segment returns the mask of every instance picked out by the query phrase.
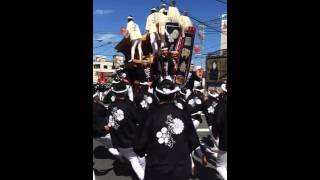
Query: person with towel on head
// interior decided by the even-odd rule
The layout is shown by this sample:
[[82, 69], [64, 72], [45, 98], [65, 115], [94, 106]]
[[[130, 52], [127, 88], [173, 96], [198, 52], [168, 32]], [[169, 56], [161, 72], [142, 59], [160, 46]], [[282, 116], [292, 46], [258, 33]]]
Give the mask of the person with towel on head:
[[[115, 102], [116, 93], [112, 91], [112, 88], [110, 88], [110, 89], [106, 94], [103, 100], [103, 104], [107, 107], [112, 103]], [[111, 83], [113, 87], [116, 84], [121, 82], [121, 81], [118, 77], [114, 77], [112, 83]], [[129, 98], [128, 96], [127, 98]]]
[[117, 158], [119, 158], [119, 152], [114, 148], [113, 147], [111, 138], [110, 134], [110, 130], [108, 126], [108, 120], [110, 113], [99, 100], [98, 97], [98, 95], [94, 95], [93, 98], [93, 138], [97, 141], [103, 144], [108, 150], [111, 154]]
[[188, 108], [190, 107], [187, 105], [186, 96], [186, 88], [184, 87], [185, 88], [181, 88], [177, 93], [174, 101], [176, 106], [180, 109], [186, 112], [187, 113], [189, 113], [190, 110]]
[[208, 93], [208, 97], [206, 101], [205, 102], [205, 114], [207, 123], [211, 132], [212, 128], [213, 115], [215, 111], [216, 106], [218, 105], [219, 99], [219, 94], [216, 89], [212, 90], [209, 90]]
[[188, 97], [186, 101], [189, 106], [191, 115], [195, 128], [197, 129], [200, 124], [201, 122], [202, 124], [202, 116], [203, 116], [205, 112], [205, 108], [204, 103], [205, 103], [204, 98], [204, 90], [202, 86], [196, 86], [193, 91]]
[[140, 180], [144, 180], [145, 161], [144, 157], [140, 158], [133, 150], [134, 144], [134, 140], [137, 133], [137, 129], [141, 122], [140, 118], [135, 107], [134, 103], [130, 101], [126, 98], [128, 89], [124, 83], [120, 82], [113, 85], [112, 90], [116, 94], [116, 98], [115, 102], [111, 103], [108, 109], [110, 112], [108, 127], [110, 128], [110, 132], [113, 146], [119, 150], [120, 155], [127, 159], [131, 164], [134, 171], [137, 175]]
[[145, 28], [147, 33], [149, 33], [150, 37], [150, 41], [152, 48], [153, 52], [153, 56], [156, 56], [154, 55], [158, 54], [158, 46], [157, 42], [159, 38], [158, 30], [157, 25], [158, 21], [157, 10], [156, 8], [152, 8], [151, 11], [150, 15], [147, 17], [146, 26]]
[[176, 4], [175, 0], [171, 0], [171, 3], [169, 7], [168, 8], [168, 17], [170, 21], [170, 22], [175, 23], [179, 23], [180, 21], [180, 13], [177, 7], [176, 8]]
[[163, 4], [160, 5], [160, 7], [159, 12], [162, 13], [165, 11], [166, 11], [167, 5], [163, 3]]
[[138, 113], [142, 122], [141, 124], [146, 121], [151, 111], [158, 107], [159, 104], [158, 99], [155, 95], [149, 92], [148, 91], [149, 87], [149, 83], [146, 78], [145, 78], [141, 80], [137, 86], [137, 89], [136, 94], [134, 100]]
[[136, 139], [134, 150], [140, 156], [146, 156], [146, 163], [145, 180], [188, 180], [191, 176], [191, 168], [190, 153], [194, 150], [199, 148], [200, 144], [199, 139], [192, 122], [191, 118], [174, 104], [175, 94], [179, 89], [173, 82], [167, 79], [165, 79], [160, 82], [156, 88], [156, 95], [160, 102], [159, 107], [153, 110], [150, 115], [141, 128], [141, 133]]
[[159, 11], [158, 19], [159, 25], [159, 33], [161, 41], [161, 46], [159, 47], [164, 48], [165, 46], [165, 39], [166, 27], [166, 23], [170, 22], [170, 21], [167, 14], [168, 14], [166, 9], [163, 9], [163, 11]]
[[179, 22], [180, 26], [182, 29], [182, 37], [186, 36], [185, 35], [185, 31], [188, 30], [189, 27], [193, 27], [193, 26], [192, 22], [188, 16], [188, 12], [186, 11], [184, 11], [183, 15], [180, 16], [180, 18]]
[[186, 86], [187, 90], [187, 96], [188, 96], [193, 92], [191, 91], [195, 88], [193, 87], [199, 86], [203, 86], [201, 87], [205, 86], [203, 84], [202, 74], [203, 75], [202, 67], [201, 66], [197, 66], [196, 69], [196, 71], [193, 71], [193, 66], [195, 65], [191, 64], [189, 73], [188, 74]]
[[139, 25], [135, 23], [132, 16], [131, 15], [126, 19], [128, 19], [127, 28], [126, 28], [129, 34], [132, 45], [131, 48], [131, 59], [128, 61], [131, 62], [135, 57], [135, 50], [138, 45], [139, 59], [140, 60], [142, 61], [143, 54], [141, 46], [142, 46], [142, 44], [141, 40], [142, 36], [140, 30]]

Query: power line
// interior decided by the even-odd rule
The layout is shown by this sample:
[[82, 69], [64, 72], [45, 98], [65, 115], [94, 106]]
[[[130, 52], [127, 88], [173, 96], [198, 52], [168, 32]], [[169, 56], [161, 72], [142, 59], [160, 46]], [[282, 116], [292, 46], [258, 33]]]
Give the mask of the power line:
[[223, 1], [225, 0], [215, 0], [217, 1], [224, 4], [228, 4], [227, 3], [226, 1], [228, 0]]
[[115, 45], [115, 44], [120, 42], [115, 41], [109, 41], [109, 42], [102, 44], [98, 46], [94, 47], [94, 49], [106, 46], [111, 45]]
[[119, 32], [95, 32], [92, 34], [110, 34], [121, 35], [121, 33]]
[[[190, 18], [198, 22], [199, 23], [204, 25], [208, 28], [216, 31], [221, 33], [220, 30], [215, 29], [215, 28], [209, 25], [205, 22], [198, 19], [192, 16], [188, 15]], [[163, 0], [159, 0], [164, 3], [169, 4], [169, 3]], [[179, 9], [180, 13], [182, 13], [181, 9], [180, 11]]]
[[213, 19], [206, 21], [203, 22], [214, 22], [218, 21], [218, 22], [223, 18], [221, 17]]

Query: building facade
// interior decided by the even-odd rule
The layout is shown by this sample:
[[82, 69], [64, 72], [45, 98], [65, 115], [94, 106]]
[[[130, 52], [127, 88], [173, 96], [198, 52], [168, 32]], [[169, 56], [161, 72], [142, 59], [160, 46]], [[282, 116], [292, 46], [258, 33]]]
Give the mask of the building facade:
[[99, 73], [103, 73], [106, 78], [107, 78], [107, 82], [111, 81], [111, 77], [112, 75], [115, 71], [115, 69], [113, 69], [113, 62], [109, 61], [106, 59], [100, 56], [96, 56], [96, 57], [93, 62], [93, 82], [96, 83], [98, 79], [99, 75]]
[[227, 14], [223, 14], [222, 16], [221, 25], [221, 31], [220, 35], [221, 33], [220, 42], [220, 49], [227, 49]]

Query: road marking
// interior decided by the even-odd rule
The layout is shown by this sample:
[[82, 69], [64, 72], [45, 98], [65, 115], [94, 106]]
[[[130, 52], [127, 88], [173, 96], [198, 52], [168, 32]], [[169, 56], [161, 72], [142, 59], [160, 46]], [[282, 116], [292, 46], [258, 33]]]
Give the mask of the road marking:
[[209, 129], [207, 128], [201, 128], [197, 129], [197, 132], [209, 132]]

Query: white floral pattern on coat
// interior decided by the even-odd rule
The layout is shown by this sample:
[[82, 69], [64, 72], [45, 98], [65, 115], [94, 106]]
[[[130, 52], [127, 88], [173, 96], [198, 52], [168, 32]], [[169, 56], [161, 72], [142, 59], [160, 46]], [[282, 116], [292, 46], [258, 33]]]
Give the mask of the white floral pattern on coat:
[[209, 114], [213, 114], [216, 106], [217, 106], [217, 102], [213, 101], [211, 105], [210, 107], [209, 105], [209, 108], [207, 110]]
[[156, 137], [158, 138], [158, 142], [159, 144], [163, 144], [169, 147], [170, 148], [172, 148], [175, 143], [175, 142], [172, 137], [173, 134], [178, 135], [182, 133], [184, 129], [184, 124], [181, 119], [177, 118], [172, 118], [172, 116], [170, 113], [167, 117], [167, 119], [165, 122], [167, 126], [168, 127], [162, 127], [161, 130], [156, 133]]
[[183, 110], [183, 105], [181, 103], [177, 102], [175, 104], [179, 109]]
[[123, 120], [124, 118], [124, 114], [123, 110], [119, 109], [116, 107], [115, 106], [112, 110], [112, 115], [109, 116], [109, 123], [111, 126], [112, 127], [117, 130], [120, 127], [119, 122]]
[[196, 106], [194, 104], [194, 99], [190, 99], [188, 102], [188, 104], [192, 106], [192, 107]]
[[110, 100], [111, 98], [111, 102], [114, 102], [115, 100], [115, 96], [111, 96]]
[[213, 114], [214, 113], [214, 109], [213, 106], [210, 106], [207, 110], [209, 114]]
[[152, 104], [153, 100], [152, 101], [152, 97], [145, 95], [144, 94], [144, 98], [140, 103], [140, 104], [142, 108], [149, 109], [151, 104]]
[[196, 106], [197, 103], [197, 105], [202, 104], [202, 100], [200, 98], [196, 97], [191, 99], [188, 101], [188, 104], [192, 106], [192, 107]]

